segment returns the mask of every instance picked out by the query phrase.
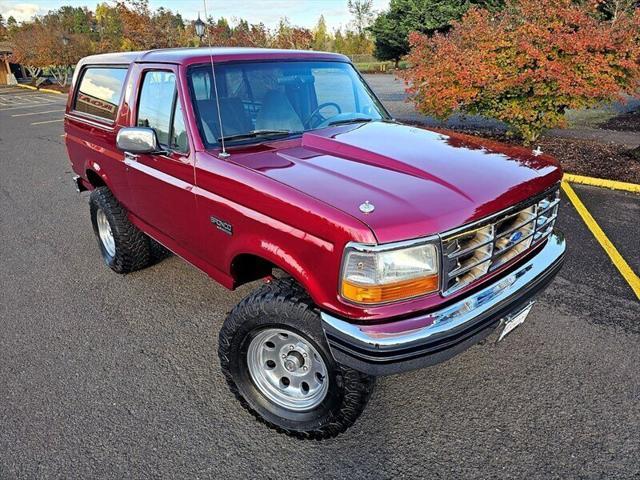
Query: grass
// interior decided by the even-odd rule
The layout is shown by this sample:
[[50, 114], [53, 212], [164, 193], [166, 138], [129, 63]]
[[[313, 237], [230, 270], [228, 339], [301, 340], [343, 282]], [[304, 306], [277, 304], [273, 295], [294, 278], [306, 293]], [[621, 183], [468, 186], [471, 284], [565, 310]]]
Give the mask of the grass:
[[[382, 73], [389, 72], [394, 70], [394, 62], [388, 61], [385, 62], [381, 61], [375, 62], [362, 62], [354, 63], [355, 67], [362, 73]], [[399, 62], [399, 69], [404, 69], [407, 67], [407, 63], [403, 61]]]

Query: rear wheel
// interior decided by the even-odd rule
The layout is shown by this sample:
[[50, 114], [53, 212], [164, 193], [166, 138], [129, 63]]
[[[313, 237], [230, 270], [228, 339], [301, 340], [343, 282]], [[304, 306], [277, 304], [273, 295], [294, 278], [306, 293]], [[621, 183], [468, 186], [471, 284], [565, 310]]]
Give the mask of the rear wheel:
[[90, 214], [93, 227], [103, 259], [110, 268], [118, 273], [127, 273], [147, 267], [150, 261], [150, 249], [149, 238], [134, 226], [129, 220], [125, 209], [120, 204], [107, 187], [99, 187], [92, 191], [90, 198]]
[[296, 282], [289, 278], [274, 280], [247, 297], [229, 314], [220, 332], [219, 355], [222, 369], [231, 390], [243, 406], [259, 420], [282, 433], [301, 438], [321, 439], [335, 436], [350, 427], [363, 411], [374, 388], [374, 378], [335, 362], [324, 337], [319, 317], [308, 295]]

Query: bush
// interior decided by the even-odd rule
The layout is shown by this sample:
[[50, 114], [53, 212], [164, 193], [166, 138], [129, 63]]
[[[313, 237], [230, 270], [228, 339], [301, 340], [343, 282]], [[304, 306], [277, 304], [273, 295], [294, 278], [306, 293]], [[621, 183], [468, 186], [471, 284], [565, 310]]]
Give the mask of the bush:
[[437, 34], [432, 37], [417, 33], [410, 35], [411, 51], [408, 57], [409, 67], [403, 75], [419, 111], [444, 119], [455, 112], [483, 115], [504, 121], [527, 143], [535, 141], [544, 129], [565, 126], [564, 114], [567, 109], [588, 108], [600, 102], [621, 98], [622, 94], [638, 96], [640, 92], [640, 17], [637, 10], [619, 16], [613, 21], [603, 21], [597, 12], [598, 1], [574, 2], [570, 0], [509, 0], [504, 10], [495, 16], [481, 9], [472, 9], [446, 34]]

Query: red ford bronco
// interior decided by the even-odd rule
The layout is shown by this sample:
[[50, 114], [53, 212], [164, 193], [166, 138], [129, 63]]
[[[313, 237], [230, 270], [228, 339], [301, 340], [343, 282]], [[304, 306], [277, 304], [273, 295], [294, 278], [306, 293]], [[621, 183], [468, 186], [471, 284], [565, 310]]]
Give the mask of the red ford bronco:
[[446, 131], [433, 131], [397, 124], [345, 56], [304, 51], [217, 48], [211, 49], [178, 49], [98, 55], [83, 59], [77, 66], [65, 116], [66, 143], [78, 191], [90, 190], [90, 216], [102, 257], [111, 270], [124, 274], [146, 267], [158, 248], [172, 251], [229, 289], [263, 278], [267, 282], [233, 308], [221, 328], [218, 347], [221, 366], [233, 394], [250, 413], [274, 429], [298, 437], [319, 439], [334, 436], [348, 428], [362, 412], [373, 390], [375, 377], [419, 368], [449, 359], [498, 329], [500, 339], [525, 319], [535, 294], [548, 285], [563, 263], [565, 247], [563, 236], [554, 231], [562, 172], [556, 161], [540, 152]]

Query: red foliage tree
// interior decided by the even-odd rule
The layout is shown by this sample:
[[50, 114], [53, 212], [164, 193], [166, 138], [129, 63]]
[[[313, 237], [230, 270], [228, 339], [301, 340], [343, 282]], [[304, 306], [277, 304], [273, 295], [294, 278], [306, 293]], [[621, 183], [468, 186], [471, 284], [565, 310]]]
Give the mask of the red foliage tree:
[[588, 108], [600, 102], [621, 98], [623, 94], [638, 96], [640, 92], [640, 17], [637, 10], [620, 16], [614, 21], [603, 21], [597, 14], [598, 1], [578, 3], [568, 0], [508, 0], [505, 10], [497, 14], [473, 8], [446, 34], [437, 34], [431, 37], [416, 33], [410, 35], [411, 49], [408, 59], [411, 66], [403, 75], [417, 107], [423, 113], [445, 118], [456, 112], [476, 114], [499, 119], [505, 122], [528, 143], [535, 141], [544, 129], [565, 125], [564, 114], [567, 109]]

